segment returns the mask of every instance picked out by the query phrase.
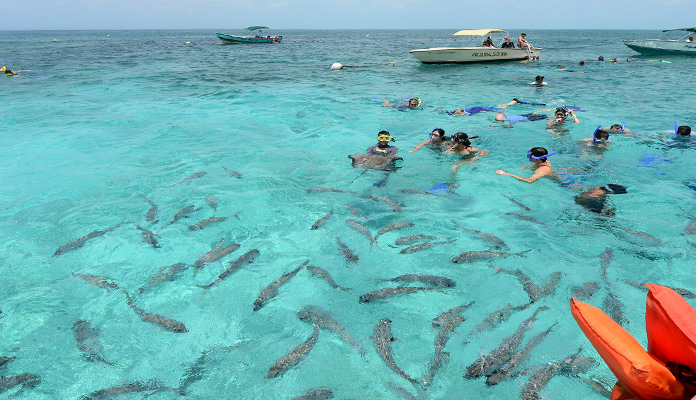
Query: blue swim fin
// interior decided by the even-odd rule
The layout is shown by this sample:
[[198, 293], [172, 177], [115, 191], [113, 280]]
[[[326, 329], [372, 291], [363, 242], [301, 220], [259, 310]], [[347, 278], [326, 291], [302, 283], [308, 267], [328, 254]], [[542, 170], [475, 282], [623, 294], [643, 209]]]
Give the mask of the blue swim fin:
[[429, 190], [426, 192], [433, 194], [442, 195], [453, 194], [458, 195], [458, 193], [454, 192], [450, 186], [450, 184], [444, 183], [440, 183], [442, 184], [437, 184], [435, 185]]

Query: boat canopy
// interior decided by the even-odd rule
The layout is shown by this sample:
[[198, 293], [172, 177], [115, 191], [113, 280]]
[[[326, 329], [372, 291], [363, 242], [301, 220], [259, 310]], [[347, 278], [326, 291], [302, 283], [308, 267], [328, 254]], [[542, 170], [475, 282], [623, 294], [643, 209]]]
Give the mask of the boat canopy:
[[692, 27], [690, 28], [682, 28], [667, 30], [663, 30], [662, 32], [680, 31], [684, 31], [696, 33], [696, 27]]
[[249, 26], [251, 27], [247, 27], [246, 30], [251, 31], [265, 29], [269, 29], [268, 27], [264, 26]]
[[476, 30], [461, 30], [457, 32], [450, 36], [486, 36], [491, 33], [506, 33], [508, 32], [503, 30], [497, 29], [480, 29]]

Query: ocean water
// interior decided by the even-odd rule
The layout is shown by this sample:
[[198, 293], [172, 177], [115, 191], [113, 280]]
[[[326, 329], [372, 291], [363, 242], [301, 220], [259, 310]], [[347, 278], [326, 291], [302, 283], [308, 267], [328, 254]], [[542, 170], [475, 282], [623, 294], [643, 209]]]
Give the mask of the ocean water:
[[[179, 398], [290, 399], [316, 387], [329, 387], [337, 398], [376, 399], [408, 398], [405, 392], [435, 399], [515, 399], [534, 368], [578, 352], [599, 361], [579, 377], [597, 379], [610, 389], [615, 380], [569, 314], [569, 301], [573, 288], [592, 281], [600, 288], [587, 302], [600, 308], [609, 292], [621, 302], [625, 328], [646, 347], [644, 292], [624, 281], [651, 282], [694, 290], [693, 241], [686, 230], [694, 207], [693, 145], [657, 139], [677, 123], [694, 126], [692, 57], [641, 57], [620, 43], [621, 39], [650, 38], [658, 31], [527, 31], [530, 43], [543, 48], [540, 62], [475, 65], [422, 65], [407, 54], [410, 49], [447, 45], [452, 30], [283, 31], [283, 44], [247, 46], [221, 45], [211, 30], [192, 31], [124, 31], [0, 32], [0, 64], [21, 72], [19, 77], [0, 77], [4, 105], [0, 117], [0, 168], [4, 180], [0, 198], [0, 356], [17, 357], [0, 370], [0, 375], [38, 374], [42, 381], [34, 387], [8, 389], [0, 395], [31, 399], [79, 398], [101, 390], [132, 384], [170, 389], [127, 394], [121, 398]], [[540, 306], [545, 306], [525, 338], [555, 326], [514, 377], [488, 388], [482, 379], [463, 379], [467, 366], [511, 335]], [[474, 301], [445, 347], [450, 356], [424, 393], [400, 377], [378, 356], [372, 337], [378, 320], [391, 319], [395, 363], [416, 380], [424, 376], [435, 353], [432, 319], [446, 310]], [[544, 121], [519, 123], [507, 130], [492, 122], [492, 113], [452, 117], [441, 112], [464, 106], [495, 106], [515, 98], [552, 107], [577, 106], [579, 122], [554, 135], [546, 131]], [[306, 304], [325, 308], [365, 351], [357, 352], [333, 333], [322, 329], [315, 346], [301, 362], [276, 379], [264, 378], [275, 361], [312, 335], [312, 328], [295, 314]], [[463, 166], [453, 181], [450, 169], [458, 158], [426, 149], [408, 153], [436, 127], [481, 136], [472, 144], [491, 153], [472, 164]], [[490, 267], [522, 271], [540, 286], [554, 271], [563, 273], [554, 292], [490, 330], [468, 335], [487, 315], [509, 303], [516, 306], [531, 302], [519, 279]], [[348, 158], [374, 144], [379, 130], [390, 130], [403, 160], [382, 186], [385, 171], [353, 169]], [[396, 296], [385, 301], [358, 303], [360, 295], [398, 283], [383, 281], [403, 274], [440, 275], [457, 281], [455, 287]], [[548, 148], [556, 171], [573, 173], [575, 184], [566, 187], [546, 179], [530, 185], [493, 172], [499, 168], [528, 177], [526, 151], [538, 145]], [[626, 185], [628, 194], [608, 196], [616, 216], [600, 217], [575, 204], [573, 197], [585, 188], [610, 183]], [[253, 312], [252, 303], [267, 285], [305, 262], [326, 269], [346, 291], [336, 290], [304, 269], [290, 279], [262, 309]], [[463, 228], [476, 229], [503, 239], [514, 256], [467, 264], [451, 264], [450, 259], [465, 251], [488, 250], [492, 246]], [[576, 376], [559, 374], [541, 392], [545, 398], [605, 398]], [[597, 125], [623, 124], [636, 135], [615, 135], [610, 150], [597, 155], [577, 142], [591, 136]], [[189, 332], [176, 333], [142, 320], [128, 305], [126, 291], [140, 309], [184, 323]], [[430, 235], [446, 242], [412, 254], [400, 254], [395, 239], [414, 234]], [[345, 223], [357, 219], [374, 235], [386, 224], [406, 219], [414, 226], [383, 234], [374, 245]], [[195, 273], [193, 263], [223, 240], [241, 248]], [[235, 259], [254, 248], [260, 252], [254, 263], [245, 265], [206, 292], [197, 286], [212, 283]], [[172, 279], [139, 294], [139, 289], [164, 267], [183, 262], [187, 267]], [[416, 95], [430, 108], [405, 112], [379, 106], [385, 99], [395, 103]], [[83, 241], [84, 246], [53, 256], [62, 245], [116, 225], [115, 229]], [[458, 185], [450, 195], [431, 196], [402, 190], [426, 191], [443, 182]], [[98, 287], [72, 274], [107, 276], [119, 289]], [[81, 319], [91, 325], [80, 351], [73, 325]], [[337, 237], [359, 255], [357, 265], [344, 260]], [[136, 225], [158, 234], [158, 249], [144, 242]], [[187, 227], [212, 216], [231, 218], [195, 231]], [[537, 75], [544, 75], [549, 87], [538, 89], [525, 85]], [[600, 256], [609, 247], [614, 253], [603, 278]], [[514, 105], [507, 112], [521, 114], [538, 110], [540, 106]], [[401, 205], [401, 213], [371, 196], [386, 197]], [[148, 199], [157, 206], [155, 221], [147, 221]], [[178, 211], [192, 205], [194, 211], [170, 225]], [[309, 227], [332, 211], [333, 215], [316, 231]], [[335, 62], [361, 68], [328, 69]], [[557, 71], [557, 64], [587, 73]], [[90, 350], [107, 362], [87, 360]], [[344, 192], [307, 191], [327, 186]], [[367, 219], [350, 213], [349, 202]], [[619, 63], [595, 61], [600, 55]], [[528, 206], [524, 211], [506, 197]]]

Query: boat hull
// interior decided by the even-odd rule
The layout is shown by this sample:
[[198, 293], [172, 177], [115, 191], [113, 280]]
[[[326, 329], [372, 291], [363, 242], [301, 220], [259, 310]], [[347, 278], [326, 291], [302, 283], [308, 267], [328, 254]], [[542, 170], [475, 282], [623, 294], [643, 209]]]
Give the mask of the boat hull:
[[674, 40], [665, 40], [656, 39], [652, 40], [623, 40], [622, 43], [633, 50], [642, 54], [650, 55], [655, 54], [668, 54], [691, 55], [696, 55], [696, 42], [690, 42]]
[[216, 33], [217, 37], [220, 39], [223, 44], [237, 44], [260, 43], [280, 43], [282, 39], [282, 36], [270, 37], [257, 37], [243, 36], [229, 35], [220, 33]]
[[[472, 63], [525, 60], [529, 55], [526, 49], [514, 48], [469, 47], [442, 47], [440, 48], [420, 49], [412, 50], [408, 52], [424, 64], [467, 63]], [[538, 58], [541, 52], [541, 48], [533, 48], [533, 56]]]

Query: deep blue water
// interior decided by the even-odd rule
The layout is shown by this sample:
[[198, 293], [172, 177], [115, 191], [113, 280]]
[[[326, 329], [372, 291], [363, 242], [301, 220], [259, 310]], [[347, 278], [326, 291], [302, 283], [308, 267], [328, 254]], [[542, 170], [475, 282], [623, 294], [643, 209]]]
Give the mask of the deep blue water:
[[[624, 281], [647, 281], [694, 290], [693, 247], [685, 229], [696, 209], [693, 205], [693, 147], [686, 143], [664, 145], [657, 137], [678, 123], [694, 126], [692, 57], [641, 57], [619, 40], [655, 37], [658, 31], [527, 31], [530, 43], [543, 48], [540, 62], [475, 65], [422, 65], [407, 54], [410, 49], [447, 45], [454, 30], [284, 31], [281, 45], [222, 46], [212, 31], [124, 31], [0, 32], [0, 64], [21, 72], [21, 76], [0, 78], [4, 104], [0, 117], [0, 169], [4, 180], [0, 198], [0, 356], [16, 356], [0, 375], [37, 374], [42, 380], [37, 387], [0, 393], [28, 399], [78, 398], [102, 389], [135, 383], [174, 388], [184, 385], [188, 398], [289, 399], [319, 385], [331, 388], [337, 398], [402, 398], [395, 385], [417, 392], [379, 358], [371, 337], [379, 319], [391, 319], [395, 363], [413, 378], [423, 377], [434, 354], [432, 319], [445, 310], [475, 300], [444, 350], [451, 354], [425, 393], [428, 398], [516, 398], [532, 370], [582, 349], [600, 362], [580, 376], [598, 378], [609, 388], [615, 382], [570, 315], [568, 303], [573, 287], [595, 281], [601, 288], [587, 302], [599, 307], [610, 291], [624, 304], [625, 328], [645, 346], [644, 293]], [[547, 306], [525, 337], [530, 338], [557, 322], [548, 338], [532, 352], [518, 376], [489, 389], [483, 379], [463, 380], [466, 367], [510, 335], [538, 306]], [[547, 132], [543, 121], [519, 123], [505, 130], [487, 114], [456, 117], [440, 113], [460, 106], [496, 106], [515, 97], [553, 107], [576, 105], [580, 121], [556, 136]], [[366, 350], [361, 356], [332, 332], [322, 330], [314, 350], [280, 378], [264, 378], [273, 362], [308, 338], [313, 329], [295, 315], [306, 304], [326, 308]], [[555, 292], [496, 327], [464, 342], [469, 332], [496, 308], [530, 302], [519, 279], [496, 271], [490, 265], [523, 272], [540, 285], [553, 271], [563, 273]], [[436, 127], [479, 135], [473, 145], [491, 153], [473, 164], [462, 167], [452, 183], [450, 170], [457, 158], [425, 149], [409, 154]], [[351, 168], [347, 155], [365, 152], [381, 129], [390, 131], [404, 160], [382, 188], [374, 186], [386, 173]], [[404, 274], [441, 275], [457, 281], [456, 287], [397, 296], [382, 302], [359, 304], [359, 295], [396, 283], [380, 281]], [[566, 188], [546, 179], [531, 185], [493, 173], [499, 168], [528, 177], [526, 151], [538, 145], [559, 153], [551, 158], [556, 170], [574, 172], [576, 184]], [[448, 261], [459, 253], [492, 247], [461, 227], [479, 230], [502, 238], [513, 252], [532, 250], [524, 255], [460, 265]], [[616, 216], [600, 217], [575, 204], [573, 197], [586, 188], [611, 183], [627, 186], [628, 194], [608, 196]], [[353, 289], [340, 292], [304, 269], [286, 283], [265, 307], [252, 312], [253, 302], [265, 286], [305, 262], [328, 270], [339, 285]], [[575, 376], [559, 375], [541, 392], [547, 398], [603, 398]], [[636, 137], [614, 135], [610, 150], [599, 155], [585, 149], [576, 141], [592, 136], [595, 127], [624, 123]], [[71, 328], [79, 320], [89, 321], [108, 363], [86, 361]], [[173, 333], [140, 319], [126, 303], [125, 290], [141, 309], [185, 323], [188, 333]], [[447, 242], [413, 254], [400, 254], [395, 239], [419, 233]], [[407, 219], [415, 226], [383, 234], [374, 246], [344, 221], [358, 219], [375, 235], [386, 224]], [[210, 283], [236, 259], [253, 248], [261, 251], [254, 264], [244, 266], [205, 293], [196, 286]], [[193, 275], [193, 263], [222, 240], [241, 248]], [[136, 297], [138, 291], [161, 267], [186, 262], [187, 270]], [[431, 108], [406, 113], [378, 106], [385, 100], [396, 102], [416, 95]], [[444, 182], [459, 184], [454, 194], [439, 197], [401, 192], [404, 188], [425, 191]], [[120, 289], [102, 289], [70, 274], [108, 275]], [[85, 241], [82, 247], [53, 256], [66, 243], [121, 223], [115, 230]], [[356, 266], [343, 260], [337, 236], [360, 256]], [[212, 216], [235, 216], [193, 232], [187, 227]], [[158, 234], [159, 249], [146, 244], [135, 224]], [[608, 248], [614, 250], [604, 283], [599, 255]], [[403, 206], [400, 214], [370, 195], [386, 196]], [[178, 211], [192, 204], [196, 211], [166, 227]], [[525, 84], [542, 74], [549, 85], [540, 91]], [[145, 220], [150, 206], [145, 197], [158, 206], [156, 222]], [[529, 113], [541, 107], [514, 105], [508, 113]], [[313, 222], [334, 211], [323, 227], [310, 231]], [[154, 393], [151, 398], [178, 398], [173, 390]], [[330, 187], [352, 193], [306, 191], [316, 187]], [[368, 219], [358, 218], [347, 209], [350, 202]], [[536, 218], [542, 225], [505, 213], [517, 213]], [[215, 213], [206, 199], [209, 195], [219, 199]], [[558, 64], [586, 73], [558, 72]], [[532, 210], [526, 212], [504, 196], [512, 197]], [[328, 69], [336, 62], [361, 68]], [[176, 184], [203, 170], [206, 175]], [[224, 168], [240, 172], [241, 179], [230, 175]], [[600, 55], [619, 63], [595, 61]]]

